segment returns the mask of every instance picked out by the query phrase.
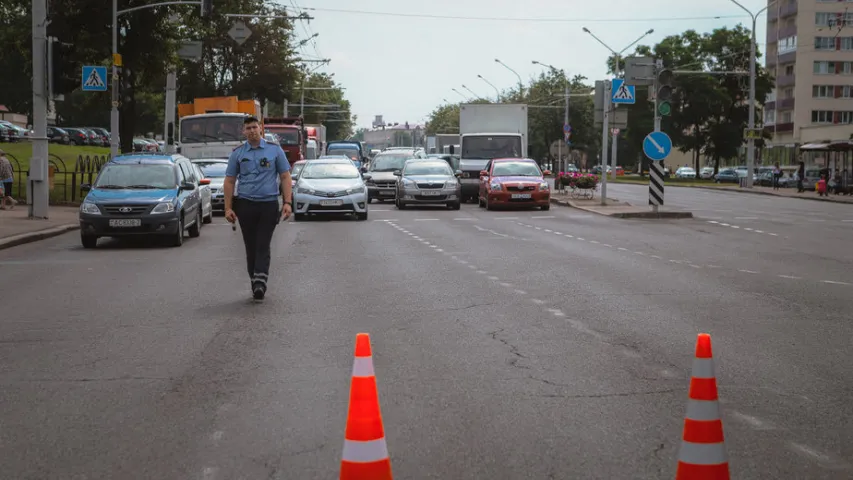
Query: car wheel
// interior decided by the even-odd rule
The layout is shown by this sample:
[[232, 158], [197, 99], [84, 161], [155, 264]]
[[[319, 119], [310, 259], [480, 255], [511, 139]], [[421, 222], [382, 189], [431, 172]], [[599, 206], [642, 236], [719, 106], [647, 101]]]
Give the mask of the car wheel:
[[203, 222], [204, 224], [208, 224], [212, 223], [213, 217], [213, 210], [211, 206], [210, 214], [206, 217], [203, 218]]
[[448, 204], [448, 207], [452, 209], [453, 210], [460, 210], [461, 208], [461, 202], [455, 202]]
[[550, 204], [546, 205], [544, 205], [540, 207], [542, 211], [546, 211], [550, 210]]
[[196, 217], [195, 221], [192, 226], [189, 227], [188, 231], [190, 238], [196, 238], [200, 236], [202, 223], [203, 222], [201, 208], [199, 207], [197, 211]]
[[368, 212], [363, 212], [365, 213], [356, 213], [356, 216], [357, 220], [362, 221], [366, 221], [368, 218]]
[[494, 210], [494, 208], [489, 201], [488, 196], [486, 196], [484, 201], [485, 203], [485, 208], [488, 210]]
[[92, 249], [97, 247], [98, 237], [93, 235], [85, 235], [81, 234], [81, 240], [82, 246], [86, 249]]
[[304, 214], [295, 213], [294, 212], [293, 217], [294, 222], [299, 222], [304, 220]]
[[400, 200], [396, 200], [395, 203], [396, 203], [396, 207], [401, 210], [405, 209], [405, 204], [401, 201]]
[[173, 237], [171, 242], [171, 246], [175, 247], [179, 247], [183, 245], [184, 231], [184, 218], [182, 213], [178, 223], [177, 233]]
[[485, 207], [485, 204], [482, 198], [478, 197], [478, 207], [483, 208]]

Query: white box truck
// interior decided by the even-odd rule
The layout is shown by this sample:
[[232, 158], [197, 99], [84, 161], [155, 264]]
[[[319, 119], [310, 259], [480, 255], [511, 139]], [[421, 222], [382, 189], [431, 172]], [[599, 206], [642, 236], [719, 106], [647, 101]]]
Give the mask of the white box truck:
[[462, 172], [462, 192], [463, 202], [467, 199], [477, 201], [479, 190], [479, 172], [485, 168], [489, 161], [495, 158], [526, 158], [528, 141], [528, 108], [526, 104], [463, 104], [460, 108], [459, 128], [460, 132], [460, 157], [460, 168]]

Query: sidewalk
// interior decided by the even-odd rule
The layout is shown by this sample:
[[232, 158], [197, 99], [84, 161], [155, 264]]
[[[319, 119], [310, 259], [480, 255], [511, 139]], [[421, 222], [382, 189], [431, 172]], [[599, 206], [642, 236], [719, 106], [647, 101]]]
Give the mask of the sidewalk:
[[78, 217], [79, 208], [75, 207], [50, 206], [48, 220], [38, 219], [28, 219], [28, 205], [20, 203], [12, 210], [0, 210], [0, 250], [56, 236], [79, 228]]

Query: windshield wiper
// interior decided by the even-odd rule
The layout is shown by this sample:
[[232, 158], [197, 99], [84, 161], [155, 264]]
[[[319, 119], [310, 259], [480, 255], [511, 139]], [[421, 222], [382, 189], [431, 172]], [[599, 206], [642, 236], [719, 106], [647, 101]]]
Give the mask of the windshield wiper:
[[94, 188], [103, 189], [124, 189], [128, 187], [124, 186], [118, 185], [113, 185], [107, 184], [109, 185], [99, 185]]
[[141, 184], [137, 185], [130, 185], [125, 188], [132, 189], [160, 189], [163, 187], [153, 185]]

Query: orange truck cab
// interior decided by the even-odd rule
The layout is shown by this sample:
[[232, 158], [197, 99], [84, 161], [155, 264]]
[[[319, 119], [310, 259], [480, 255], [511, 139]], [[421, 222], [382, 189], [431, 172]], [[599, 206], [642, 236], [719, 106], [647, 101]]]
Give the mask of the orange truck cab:
[[191, 159], [204, 158], [228, 158], [231, 152], [245, 141], [243, 130], [243, 120], [251, 114], [263, 122], [260, 102], [256, 100], [241, 100], [235, 96], [228, 97], [211, 97], [195, 98], [193, 103], [178, 104], [180, 153]]

